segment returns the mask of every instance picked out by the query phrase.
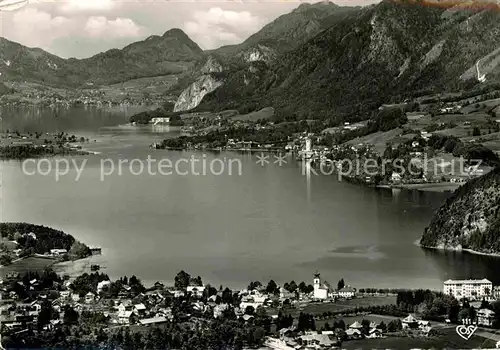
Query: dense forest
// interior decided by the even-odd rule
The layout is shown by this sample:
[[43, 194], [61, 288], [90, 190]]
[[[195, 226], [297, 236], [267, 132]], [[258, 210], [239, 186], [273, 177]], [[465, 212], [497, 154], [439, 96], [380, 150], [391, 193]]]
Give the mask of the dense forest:
[[92, 255], [88, 246], [76, 241], [74, 237], [62, 231], [43, 226], [26, 223], [0, 223], [0, 231], [1, 237], [18, 243], [18, 249], [22, 250], [22, 255], [27, 256], [34, 254], [42, 254], [49, 253], [51, 249], [66, 249], [70, 255], [69, 258], [77, 259]]
[[458, 189], [441, 207], [424, 233], [420, 242], [422, 246], [427, 247], [457, 248], [470, 249], [485, 253], [500, 253], [500, 168], [496, 168], [489, 173], [470, 181]]

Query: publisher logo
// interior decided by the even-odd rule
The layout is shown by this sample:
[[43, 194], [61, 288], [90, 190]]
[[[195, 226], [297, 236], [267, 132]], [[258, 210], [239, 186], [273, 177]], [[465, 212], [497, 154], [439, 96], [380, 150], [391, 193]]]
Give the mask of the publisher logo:
[[466, 340], [469, 340], [477, 329], [477, 326], [469, 325], [470, 326], [461, 325], [456, 327], [456, 331], [459, 336]]

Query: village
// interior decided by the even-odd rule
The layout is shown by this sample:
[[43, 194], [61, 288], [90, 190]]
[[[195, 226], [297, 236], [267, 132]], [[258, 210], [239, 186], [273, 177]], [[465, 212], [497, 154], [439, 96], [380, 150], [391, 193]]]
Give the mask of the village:
[[369, 120], [336, 122], [333, 127], [329, 120], [299, 120], [291, 116], [276, 116], [273, 108], [266, 108], [243, 115], [234, 109], [217, 113], [199, 112], [180, 114], [183, 136], [152, 144], [151, 148], [202, 151], [269, 152], [293, 155], [299, 160], [305, 159], [315, 167], [330, 173], [329, 169], [345, 178], [360, 183], [383, 187], [436, 191], [452, 191], [472, 179], [486, 174], [499, 163], [498, 155], [500, 128], [500, 121], [497, 117], [499, 100], [494, 93], [471, 97], [464, 97], [444, 98], [424, 98], [410, 102], [380, 106], [376, 115]]
[[[104, 274], [97, 272], [76, 277], [59, 276], [46, 268], [42, 274], [30, 273], [23, 275], [11, 272], [0, 281], [2, 333], [5, 338], [31, 334], [51, 334], [75, 325], [101, 329], [110, 336], [116, 331], [140, 332], [151, 327], [167, 327], [174, 324], [190, 325], [195, 328], [211, 322], [221, 322], [226, 319], [235, 319], [242, 327], [264, 327], [265, 331], [261, 336], [262, 346], [267, 349], [331, 349], [367, 341], [391, 339], [431, 342], [438, 339], [441, 331], [455, 328], [454, 323], [472, 324], [482, 327], [482, 337], [496, 344], [500, 337], [492, 328], [500, 325], [495, 311], [500, 303], [500, 288], [487, 280], [448, 280], [444, 282], [443, 292], [370, 289], [357, 289], [340, 280], [335, 288], [321, 278], [319, 271], [314, 274], [311, 284], [290, 282], [279, 286], [272, 280], [266, 285], [252, 281], [247, 288], [235, 291], [221, 287], [217, 289], [182, 271], [177, 275], [173, 287], [158, 282], [146, 289], [136, 276], [112, 281]], [[438, 305], [443, 300], [454, 301], [457, 308], [453, 311], [442, 309], [439, 316], [418, 312], [425, 297]]]

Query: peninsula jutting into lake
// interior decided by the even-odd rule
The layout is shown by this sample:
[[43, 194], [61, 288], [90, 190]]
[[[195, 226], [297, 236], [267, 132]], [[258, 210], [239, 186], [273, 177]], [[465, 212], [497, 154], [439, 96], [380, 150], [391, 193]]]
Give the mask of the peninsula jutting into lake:
[[500, 347], [499, 198], [500, 175], [500, 6], [493, 2], [381, 0], [340, 5], [327, 1], [312, 3], [151, 2], [83, 1], [34, 3], [18, 0], [0, 2], [0, 347], [5, 349], [80, 348], [111, 349], [401, 349], [408, 348], [471, 349]]

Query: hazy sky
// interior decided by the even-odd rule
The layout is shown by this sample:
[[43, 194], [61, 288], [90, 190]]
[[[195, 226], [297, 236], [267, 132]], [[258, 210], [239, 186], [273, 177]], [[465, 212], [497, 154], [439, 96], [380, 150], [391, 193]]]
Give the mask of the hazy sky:
[[[27, 46], [41, 48], [62, 57], [87, 57], [112, 48], [120, 48], [132, 42], [143, 39], [153, 34], [160, 35], [172, 28], [181, 28], [203, 49], [212, 49], [223, 45], [239, 43], [277, 17], [294, 9], [299, 5], [300, 1], [286, 0], [276, 1], [212, 1], [194, 0], [188, 1], [160, 0], [31, 0], [27, 6], [11, 12], [2, 12], [3, 17], [0, 35]], [[334, 3], [347, 6], [366, 5], [379, 1], [375, 0], [338, 0]], [[14, 0], [0, 0], [0, 5], [4, 2]]]

